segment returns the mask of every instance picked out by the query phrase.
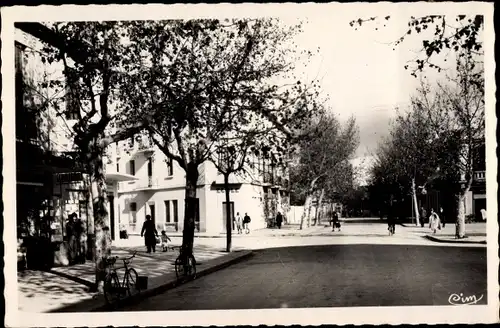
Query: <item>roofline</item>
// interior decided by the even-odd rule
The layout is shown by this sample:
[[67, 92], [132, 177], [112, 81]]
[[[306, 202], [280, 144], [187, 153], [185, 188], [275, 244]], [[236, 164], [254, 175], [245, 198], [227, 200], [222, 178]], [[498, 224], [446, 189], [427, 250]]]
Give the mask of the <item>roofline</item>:
[[15, 22], [14, 27], [19, 29], [48, 44], [51, 46], [61, 50], [64, 50], [71, 58], [77, 62], [84, 63], [89, 55], [89, 48], [82, 43], [78, 41], [71, 41], [70, 45], [58, 33], [46, 26], [38, 22]]

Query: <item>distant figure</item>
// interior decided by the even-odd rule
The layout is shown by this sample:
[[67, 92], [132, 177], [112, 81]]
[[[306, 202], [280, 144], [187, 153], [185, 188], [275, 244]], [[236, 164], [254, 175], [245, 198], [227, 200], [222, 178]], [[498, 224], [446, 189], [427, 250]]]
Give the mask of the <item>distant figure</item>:
[[278, 229], [281, 229], [281, 226], [283, 221], [283, 217], [281, 213], [279, 212], [277, 213], [276, 222]]
[[431, 208], [431, 213], [429, 217], [429, 227], [433, 233], [434, 234], [436, 233], [438, 229], [441, 229], [441, 226], [440, 219], [437, 213], [432, 209]]
[[483, 222], [484, 220], [485, 222], [487, 217], [486, 215], [486, 211], [484, 208], [480, 210]]
[[394, 201], [391, 196], [391, 200], [390, 200], [387, 212], [387, 218], [389, 234], [391, 235], [395, 234], [395, 223], [396, 219], [395, 215], [394, 202], [396, 201]]
[[235, 220], [236, 225], [238, 234], [242, 234], [243, 226], [243, 220], [240, 214], [237, 212]]
[[145, 244], [147, 248], [147, 253], [151, 253], [151, 249], [154, 253], [155, 252], [156, 244], [156, 237], [158, 237], [158, 233], [155, 226], [154, 222], [152, 220], [150, 215], [146, 215], [146, 220], [143, 225], [141, 232], [141, 237], [144, 236], [145, 242]]
[[77, 238], [75, 230], [75, 221], [76, 215], [77, 214], [73, 213], [68, 216], [68, 220], [66, 224], [66, 233], [68, 245], [68, 261], [70, 265], [74, 264], [76, 262], [77, 258], [78, 249], [77, 246]]
[[332, 220], [332, 231], [336, 231], [335, 230], [336, 227], [340, 233], [341, 227], [339, 220], [339, 217], [337, 212], [336, 209], [333, 213]]
[[169, 251], [168, 250], [168, 242], [171, 242], [171, 239], [166, 235], [166, 231], [164, 230], [162, 230], [161, 233], [161, 247], [163, 252]]
[[74, 226], [74, 230], [76, 242], [76, 259], [78, 263], [85, 263], [86, 255], [86, 245], [85, 247], [86, 240], [85, 231], [83, 221], [79, 218], [78, 217], [76, 213], [73, 213], [73, 217], [75, 218]]
[[427, 216], [427, 213], [424, 207], [421, 207], [421, 227], [423, 228], [425, 224], [425, 220]]
[[442, 226], [444, 229], [446, 222], [446, 217], [444, 213], [444, 211], [442, 207], [440, 207], [439, 211], [440, 221], [441, 219]]
[[251, 218], [249, 217], [247, 213], [246, 212], [243, 220], [243, 223], [246, 234], [249, 234], [250, 233], [249, 224], [251, 222]]

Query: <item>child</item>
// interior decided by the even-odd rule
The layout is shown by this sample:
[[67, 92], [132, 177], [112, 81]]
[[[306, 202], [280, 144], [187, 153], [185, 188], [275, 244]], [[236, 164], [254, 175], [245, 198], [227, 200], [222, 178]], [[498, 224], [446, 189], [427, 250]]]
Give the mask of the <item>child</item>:
[[168, 251], [168, 242], [171, 241], [169, 237], [167, 236], [165, 230], [161, 231], [161, 247], [164, 252]]

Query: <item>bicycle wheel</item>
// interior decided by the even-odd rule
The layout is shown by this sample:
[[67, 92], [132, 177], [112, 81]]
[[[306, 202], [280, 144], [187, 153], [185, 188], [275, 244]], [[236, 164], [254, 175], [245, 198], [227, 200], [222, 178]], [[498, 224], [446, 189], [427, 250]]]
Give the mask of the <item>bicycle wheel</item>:
[[177, 279], [179, 279], [185, 275], [184, 270], [184, 266], [182, 262], [180, 255], [176, 260], [175, 263], [175, 271]]
[[196, 278], [196, 261], [193, 255], [189, 255], [187, 265], [187, 275], [194, 279]]
[[140, 291], [137, 287], [138, 275], [135, 269], [131, 268], [127, 270], [126, 277], [126, 284], [127, 292], [129, 296], [132, 295], [133, 291]]
[[107, 274], [104, 284], [104, 293], [105, 301], [109, 304], [113, 303], [119, 300], [121, 296], [120, 283], [117, 274], [114, 272], [108, 275]]

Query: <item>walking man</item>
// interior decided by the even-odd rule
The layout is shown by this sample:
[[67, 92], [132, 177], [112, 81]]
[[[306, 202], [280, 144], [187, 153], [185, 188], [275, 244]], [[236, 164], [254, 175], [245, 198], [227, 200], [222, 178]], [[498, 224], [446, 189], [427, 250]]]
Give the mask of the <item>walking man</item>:
[[281, 213], [279, 212], [277, 213], [276, 222], [278, 229], [281, 229], [282, 224], [283, 220], [283, 217]]
[[237, 212], [235, 220], [236, 222], [237, 232], [238, 234], [242, 234], [242, 229], [243, 221], [240, 214], [238, 213], [240, 212]]
[[439, 214], [443, 229], [445, 227], [446, 221], [446, 220], [443, 208], [441, 207], [440, 206]]
[[425, 220], [427, 216], [427, 213], [424, 207], [422, 205], [421, 210], [421, 227], [423, 228], [425, 224]]
[[243, 223], [246, 234], [249, 234], [250, 233], [249, 224], [251, 222], [251, 218], [249, 217], [247, 213], [246, 212], [243, 220]]

